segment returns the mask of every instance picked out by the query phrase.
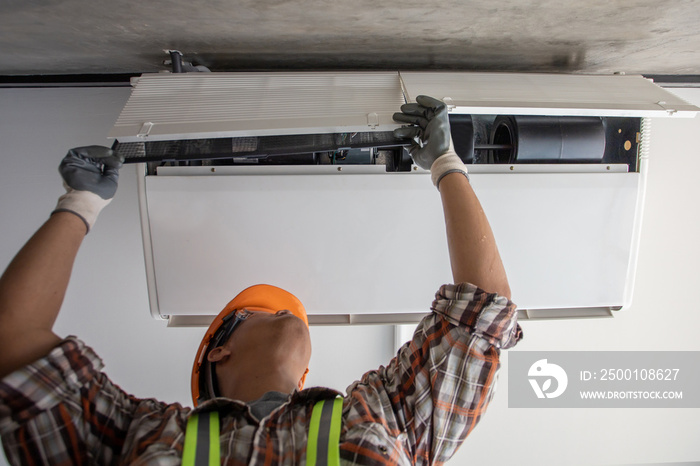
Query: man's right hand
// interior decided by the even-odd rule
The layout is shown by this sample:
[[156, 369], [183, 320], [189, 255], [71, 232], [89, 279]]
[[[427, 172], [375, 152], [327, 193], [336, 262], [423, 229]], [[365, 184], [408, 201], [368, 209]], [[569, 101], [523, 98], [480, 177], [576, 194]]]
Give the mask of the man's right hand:
[[439, 182], [445, 175], [455, 172], [462, 172], [468, 179], [466, 167], [454, 150], [451, 135], [448, 113], [445, 103], [429, 96], [420, 95], [416, 99], [416, 103], [402, 104], [401, 113], [393, 114], [393, 120], [414, 125], [400, 128], [394, 130], [395, 137], [409, 139], [413, 141], [409, 152], [414, 162], [420, 167], [431, 171], [431, 177], [434, 185], [439, 188]]
[[85, 224], [88, 232], [93, 226], [100, 211], [109, 203], [116, 193], [120, 167], [122, 166], [123, 158], [109, 148], [100, 146], [88, 146], [71, 149], [59, 165], [59, 171], [64, 181], [64, 186], [67, 192], [60, 197], [54, 212], [70, 212], [81, 218]]

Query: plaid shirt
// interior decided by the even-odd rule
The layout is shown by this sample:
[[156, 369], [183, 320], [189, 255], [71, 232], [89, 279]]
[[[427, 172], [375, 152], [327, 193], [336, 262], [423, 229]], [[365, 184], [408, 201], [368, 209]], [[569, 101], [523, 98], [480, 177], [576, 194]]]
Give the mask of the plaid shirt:
[[[222, 398], [209, 400], [194, 410], [175, 404], [167, 404], [151, 399], [140, 399], [127, 394], [101, 372], [102, 362], [91, 349], [75, 337], [69, 337], [45, 357], [9, 375], [0, 382], [0, 432], [8, 460], [14, 464], [180, 464], [187, 419], [194, 411], [219, 410], [221, 420], [221, 464], [305, 464], [307, 435], [313, 405], [317, 400], [336, 397], [338, 391], [317, 387], [291, 393], [287, 402], [258, 422], [244, 402]], [[516, 306], [503, 297], [488, 293], [470, 284], [441, 286], [432, 307], [433, 312], [420, 322], [411, 341], [405, 344], [387, 366], [365, 373], [361, 380], [350, 385], [344, 398], [340, 448], [341, 462], [345, 464], [439, 464], [449, 459], [476, 425], [492, 397], [499, 366], [499, 349], [513, 347], [523, 335], [516, 321]]]

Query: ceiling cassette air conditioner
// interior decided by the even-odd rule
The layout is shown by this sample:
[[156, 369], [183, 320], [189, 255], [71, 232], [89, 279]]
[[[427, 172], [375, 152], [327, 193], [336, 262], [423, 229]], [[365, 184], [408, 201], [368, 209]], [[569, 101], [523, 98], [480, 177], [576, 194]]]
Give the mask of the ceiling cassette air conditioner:
[[270, 283], [290, 290], [305, 303], [311, 324], [416, 323], [428, 310], [437, 287], [451, 280], [441, 203], [427, 172], [412, 165], [402, 141], [394, 140], [392, 114], [422, 93], [447, 102], [456, 149], [470, 169], [471, 182], [491, 223], [521, 318], [607, 317], [631, 304], [645, 195], [650, 121], [657, 117], [693, 117], [698, 110], [643, 77], [525, 74], [412, 72], [271, 73], [197, 73], [144, 75], [136, 80], [131, 96], [109, 136], [129, 162], [138, 162], [140, 207], [151, 312], [155, 318], [167, 319], [170, 325], [206, 325], [237, 292], [255, 283]]

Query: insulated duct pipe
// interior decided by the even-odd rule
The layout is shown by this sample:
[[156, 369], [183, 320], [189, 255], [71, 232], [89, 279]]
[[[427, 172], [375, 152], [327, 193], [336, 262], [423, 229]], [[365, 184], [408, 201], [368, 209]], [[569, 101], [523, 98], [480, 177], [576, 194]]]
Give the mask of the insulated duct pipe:
[[516, 162], [531, 163], [554, 161], [563, 161], [600, 163], [604, 156], [606, 139], [603, 119], [598, 117], [560, 117], [538, 116], [498, 116], [494, 122], [491, 134], [491, 144], [501, 145], [507, 148], [493, 150], [493, 163], [507, 164]]

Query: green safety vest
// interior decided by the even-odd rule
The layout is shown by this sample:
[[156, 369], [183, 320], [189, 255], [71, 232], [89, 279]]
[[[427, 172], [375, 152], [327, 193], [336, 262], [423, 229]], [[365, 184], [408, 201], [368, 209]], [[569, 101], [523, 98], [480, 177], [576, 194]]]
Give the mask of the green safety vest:
[[[333, 400], [320, 400], [313, 407], [307, 445], [307, 466], [339, 466], [340, 462], [339, 447], [342, 413], [342, 397], [338, 396]], [[220, 452], [219, 435], [220, 429], [218, 411], [196, 413], [188, 419], [183, 450], [182, 466], [209, 466], [220, 465]]]

